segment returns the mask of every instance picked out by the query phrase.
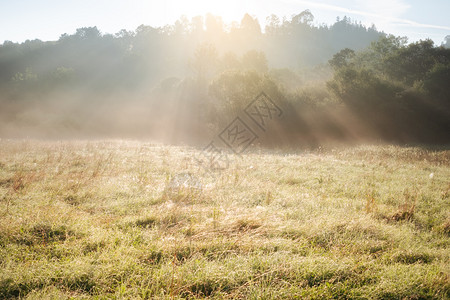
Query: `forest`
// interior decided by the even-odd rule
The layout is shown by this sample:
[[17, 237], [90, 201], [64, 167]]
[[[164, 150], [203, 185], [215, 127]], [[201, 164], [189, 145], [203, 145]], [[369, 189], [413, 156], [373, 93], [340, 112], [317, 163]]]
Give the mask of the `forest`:
[[28, 40], [22, 43], [4, 42], [0, 47], [0, 137], [67, 138], [151, 138], [173, 143], [204, 144], [242, 113], [247, 105], [263, 91], [283, 112], [282, 118], [275, 120], [259, 143], [266, 146], [311, 147], [332, 143], [385, 142], [401, 144], [447, 144], [450, 140], [450, 35], [441, 46], [428, 39], [410, 43], [405, 38], [378, 31], [374, 24], [369, 28], [347, 17], [337, 19], [333, 25], [316, 25], [313, 14], [307, 10], [288, 18], [274, 15], [267, 17], [264, 29], [255, 17], [246, 14], [240, 22], [225, 24], [221, 18], [210, 14], [192, 18], [182, 17], [172, 25], [156, 28], [142, 24], [134, 31], [122, 30], [114, 34], [103, 33], [96, 27], [78, 28], [74, 34], [63, 33], [57, 41]]

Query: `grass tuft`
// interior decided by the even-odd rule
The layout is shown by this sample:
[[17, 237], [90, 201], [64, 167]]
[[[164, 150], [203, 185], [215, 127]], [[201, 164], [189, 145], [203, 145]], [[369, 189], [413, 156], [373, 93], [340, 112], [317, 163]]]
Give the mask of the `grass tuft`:
[[392, 257], [392, 261], [395, 262], [406, 264], [423, 263], [428, 264], [432, 262], [434, 258], [433, 257], [433, 256], [427, 253], [413, 252], [404, 252], [396, 254]]

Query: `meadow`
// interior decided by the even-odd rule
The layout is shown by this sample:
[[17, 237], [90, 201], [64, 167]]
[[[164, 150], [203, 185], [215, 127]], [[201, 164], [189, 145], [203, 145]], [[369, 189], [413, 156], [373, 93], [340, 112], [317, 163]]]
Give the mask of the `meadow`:
[[[108, 140], [104, 141], [56, 141], [0, 140], [0, 299], [7, 299], [173, 299], [188, 298], [249, 299], [449, 299], [450, 295], [450, 152], [447, 148], [405, 147], [382, 145], [367, 145], [296, 151], [267, 151], [254, 148], [213, 177], [203, 171], [193, 159], [201, 150], [185, 146], [169, 146], [143, 141]], [[172, 188], [171, 183], [177, 175], [187, 173], [201, 184], [201, 188]]]

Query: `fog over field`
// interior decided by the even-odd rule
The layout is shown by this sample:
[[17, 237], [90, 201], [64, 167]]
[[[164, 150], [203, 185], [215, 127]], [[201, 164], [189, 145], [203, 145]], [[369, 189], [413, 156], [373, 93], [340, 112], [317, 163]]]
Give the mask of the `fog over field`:
[[375, 26], [367, 27], [347, 17], [340, 18], [332, 25], [316, 25], [312, 11], [306, 10], [289, 18], [272, 15], [267, 17], [265, 29], [258, 20], [247, 13], [239, 23], [225, 24], [220, 17], [209, 14], [189, 19], [182, 17], [173, 24], [158, 28], [142, 25], [133, 31], [123, 30], [114, 34], [102, 33], [98, 27], [81, 27], [74, 33], [65, 33], [56, 41], [28, 40], [22, 43], [5, 42], [0, 47], [0, 136], [4, 138], [147, 138], [173, 143], [204, 144], [222, 130], [263, 92], [284, 111], [283, 118], [274, 121], [261, 143], [293, 147], [337, 143], [379, 142], [410, 143], [449, 143], [449, 86], [450, 50], [426, 40], [408, 44], [407, 39], [378, 31]]
[[[450, 40], [445, 13], [449, 4], [441, 0], [425, 5], [414, 0], [268, 1], [153, 1], [127, 0], [66, 2], [43, 0], [38, 4], [21, 1], [0, 4], [0, 36], [53, 35], [55, 26], [62, 31], [82, 21], [87, 23], [52, 40], [29, 39], [22, 42], [2, 41], [0, 45], [0, 299], [450, 299]], [[349, 13], [323, 22], [304, 6], [309, 5], [322, 16], [332, 13]], [[187, 13], [173, 22], [154, 25], [179, 11]], [[250, 11], [231, 22], [230, 16], [253, 6], [255, 15]], [[191, 15], [203, 7], [213, 8], [214, 13]], [[126, 28], [115, 33], [104, 30], [119, 25]], [[150, 22], [129, 28], [144, 16]], [[408, 33], [406, 38], [392, 33], [385, 28]], [[21, 11], [15, 19], [4, 12]], [[295, 14], [278, 14], [296, 8]]]

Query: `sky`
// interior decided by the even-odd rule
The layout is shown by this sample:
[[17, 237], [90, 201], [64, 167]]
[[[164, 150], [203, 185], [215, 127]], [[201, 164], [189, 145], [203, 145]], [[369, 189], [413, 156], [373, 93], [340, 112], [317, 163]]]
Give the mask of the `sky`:
[[141, 24], [159, 27], [172, 24], [183, 15], [189, 18], [210, 13], [221, 16], [225, 23], [239, 22], [246, 12], [258, 19], [263, 28], [266, 17], [272, 14], [288, 18], [307, 9], [314, 15], [316, 25], [324, 24], [331, 25], [336, 21], [336, 17], [346, 16], [367, 26], [374, 24], [378, 30], [400, 36], [406, 36], [410, 42], [431, 38], [439, 46], [450, 33], [450, 0], [336, 0], [279, 0], [275, 1], [265, 0], [190, 0], [36, 0], [0, 0], [0, 44], [5, 41], [22, 42], [28, 39], [57, 40], [63, 33], [74, 34], [77, 28], [95, 26], [103, 33], [116, 33], [122, 29], [134, 30]]

